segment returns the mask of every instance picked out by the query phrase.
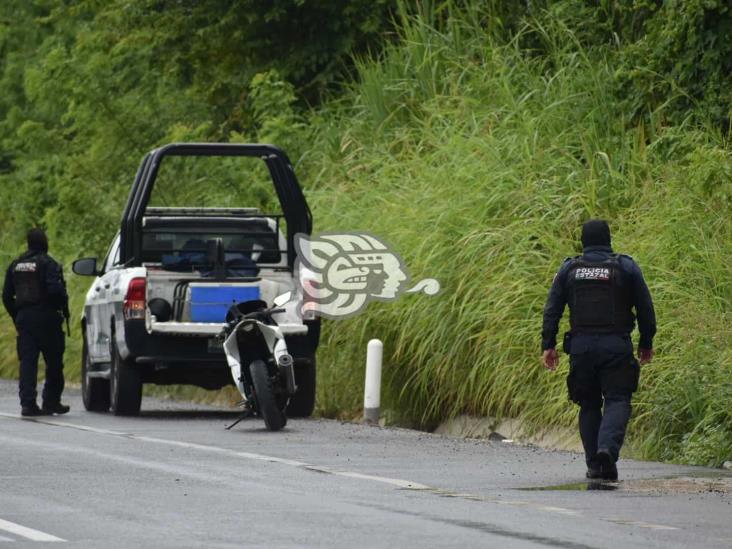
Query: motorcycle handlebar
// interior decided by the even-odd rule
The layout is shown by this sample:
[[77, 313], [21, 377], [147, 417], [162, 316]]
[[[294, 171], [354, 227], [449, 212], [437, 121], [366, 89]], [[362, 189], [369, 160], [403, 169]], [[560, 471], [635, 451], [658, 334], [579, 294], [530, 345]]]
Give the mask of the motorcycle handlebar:
[[252, 320], [273, 321], [272, 316], [274, 314], [286, 312], [286, 309], [282, 308], [273, 308], [271, 309], [265, 309], [248, 313], [233, 319], [227, 323], [227, 327], [222, 331], [219, 337], [224, 338], [226, 333], [228, 333], [243, 320], [250, 319]]
[[270, 318], [274, 314], [286, 312], [284, 308], [274, 308], [272, 309], [267, 309], [248, 313], [242, 316], [240, 320], [243, 319], [257, 319], [263, 316]]

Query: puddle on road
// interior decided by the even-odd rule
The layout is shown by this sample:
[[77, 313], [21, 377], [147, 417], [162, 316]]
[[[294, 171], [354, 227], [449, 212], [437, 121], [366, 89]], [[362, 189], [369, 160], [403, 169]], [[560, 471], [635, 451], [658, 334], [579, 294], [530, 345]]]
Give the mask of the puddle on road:
[[585, 482], [572, 483], [550, 486], [545, 486], [521, 488], [518, 490], [527, 491], [581, 491], [596, 490], [611, 491], [620, 489], [620, 484], [615, 482]]
[[661, 495], [674, 494], [717, 494], [727, 496], [732, 495], [732, 477], [720, 475], [701, 474], [696, 476], [668, 477], [664, 478], [627, 480], [617, 482], [601, 481], [588, 481], [548, 486], [527, 487], [518, 489], [524, 491], [588, 491], [592, 490], [607, 491], [618, 491]]

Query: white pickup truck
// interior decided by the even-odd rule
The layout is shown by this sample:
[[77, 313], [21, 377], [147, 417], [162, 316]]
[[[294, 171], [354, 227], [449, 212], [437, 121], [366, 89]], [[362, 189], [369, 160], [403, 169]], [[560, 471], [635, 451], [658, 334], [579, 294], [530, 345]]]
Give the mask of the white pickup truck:
[[[105, 259], [99, 264], [95, 257], [76, 260], [72, 270], [77, 274], [95, 277], [88, 292], [81, 320], [83, 339], [82, 392], [85, 409], [92, 411], [111, 411], [117, 415], [136, 415], [140, 411], [143, 384], [189, 384], [215, 390], [233, 382], [218, 336], [224, 326], [226, 313], [233, 303], [259, 299], [271, 304], [275, 297], [288, 291], [297, 294], [293, 239], [296, 233], [310, 234], [313, 220], [287, 156], [278, 148], [267, 145], [202, 144], [171, 144], [152, 151], [142, 160], [123, 214], [119, 233], [114, 238]], [[283, 213], [265, 215], [252, 208], [157, 208], [147, 207], [161, 162], [165, 156], [245, 156], [259, 158], [267, 165]], [[295, 418], [311, 415], [315, 403], [316, 371], [315, 355], [320, 336], [320, 320], [301, 320], [291, 304], [281, 321], [306, 324], [308, 333], [287, 336], [287, 347], [294, 359], [297, 392], [290, 400], [286, 414]], [[255, 360], [257, 349], [252, 349], [250, 359]]]

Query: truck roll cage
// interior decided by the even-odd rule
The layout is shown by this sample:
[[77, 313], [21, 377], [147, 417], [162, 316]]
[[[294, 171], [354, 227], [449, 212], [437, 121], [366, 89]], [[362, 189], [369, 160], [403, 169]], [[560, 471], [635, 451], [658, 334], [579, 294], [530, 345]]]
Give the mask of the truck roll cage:
[[[312, 230], [312, 216], [289, 159], [281, 149], [272, 145], [259, 144], [174, 143], [166, 145], [149, 152], [143, 159], [137, 171], [133, 185], [122, 215], [120, 231], [120, 263], [130, 266], [142, 265], [142, 224], [162, 161], [167, 156], [229, 156], [257, 157], [264, 161], [269, 171], [287, 226], [287, 262], [289, 269], [293, 268], [295, 258], [294, 241], [295, 234], [300, 233], [310, 234]], [[219, 209], [215, 212], [219, 215], [227, 209]], [[160, 212], [160, 208], [152, 211]]]

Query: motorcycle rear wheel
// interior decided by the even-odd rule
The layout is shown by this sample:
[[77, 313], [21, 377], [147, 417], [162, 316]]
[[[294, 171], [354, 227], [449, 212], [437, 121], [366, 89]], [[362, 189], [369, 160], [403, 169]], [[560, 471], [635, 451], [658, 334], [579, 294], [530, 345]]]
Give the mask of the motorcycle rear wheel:
[[256, 360], [251, 363], [249, 367], [252, 380], [254, 394], [258, 412], [262, 417], [268, 430], [275, 431], [282, 429], [287, 424], [287, 418], [283, 410], [278, 404], [272, 379], [269, 374], [266, 364], [261, 360]]

